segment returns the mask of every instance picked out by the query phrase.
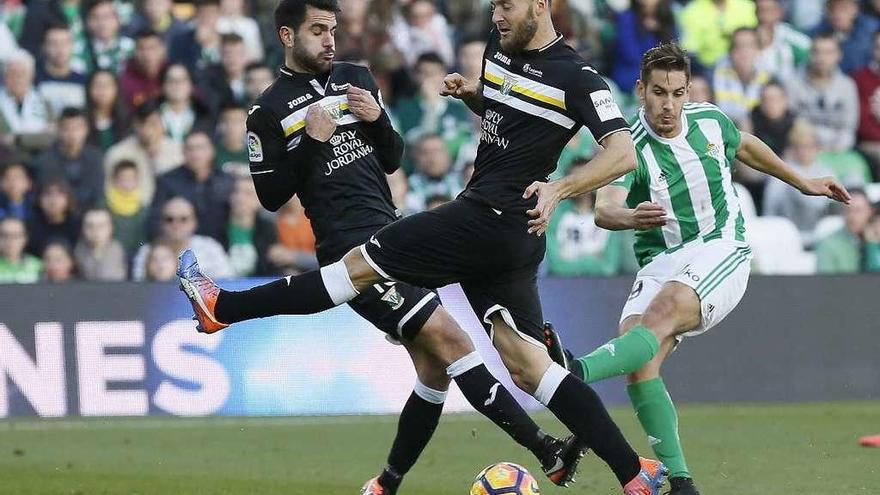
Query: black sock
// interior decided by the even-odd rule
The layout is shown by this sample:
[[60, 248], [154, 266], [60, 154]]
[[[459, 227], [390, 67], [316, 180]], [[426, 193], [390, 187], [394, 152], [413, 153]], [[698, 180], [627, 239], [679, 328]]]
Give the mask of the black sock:
[[638, 455], [630, 446], [606, 410], [599, 397], [588, 385], [569, 374], [562, 381], [547, 406], [561, 422], [567, 426], [576, 436], [586, 442], [595, 453], [609, 465], [623, 486], [639, 474], [640, 468]]
[[387, 488], [397, 489], [396, 484], [393, 488], [384, 482], [383, 478], [391, 484], [395, 481], [391, 478], [396, 478], [398, 484], [402, 478], [412, 467], [431, 438], [438, 424], [444, 404], [438, 404], [425, 400], [413, 391], [400, 414], [397, 433], [388, 458], [388, 466], [380, 478], [380, 483]]
[[215, 315], [218, 321], [229, 324], [251, 319], [280, 315], [313, 314], [335, 307], [327, 291], [320, 270], [313, 270], [300, 275], [281, 279], [242, 291], [236, 292], [221, 290], [215, 308]]
[[454, 378], [464, 396], [475, 409], [495, 423], [519, 444], [527, 448], [543, 463], [546, 459], [551, 442], [546, 441], [553, 438], [545, 434], [516, 401], [510, 393], [489, 371], [483, 363]]

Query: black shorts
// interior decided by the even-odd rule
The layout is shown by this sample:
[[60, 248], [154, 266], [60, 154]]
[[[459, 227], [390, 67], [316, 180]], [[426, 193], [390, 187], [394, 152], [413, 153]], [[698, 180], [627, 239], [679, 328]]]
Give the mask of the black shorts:
[[365, 290], [359, 295], [348, 303], [353, 310], [376, 327], [397, 341], [413, 339], [434, 311], [440, 304], [439, 296], [434, 291], [397, 282], [387, 282], [374, 285]]
[[379, 231], [361, 249], [368, 263], [385, 278], [423, 287], [435, 288], [459, 282], [474, 311], [491, 336], [490, 316], [498, 311], [507, 324], [527, 340], [540, 346], [543, 339], [543, 317], [537, 289], [537, 270], [545, 251], [545, 239], [528, 233], [526, 212], [500, 212], [472, 199], [461, 197], [436, 209], [412, 215], [390, 224]]

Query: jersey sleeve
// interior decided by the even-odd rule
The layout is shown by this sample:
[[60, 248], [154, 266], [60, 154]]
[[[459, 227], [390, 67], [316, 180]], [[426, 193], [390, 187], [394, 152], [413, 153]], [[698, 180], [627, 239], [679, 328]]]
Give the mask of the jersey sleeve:
[[622, 114], [607, 84], [592, 67], [583, 64], [574, 78], [574, 83], [565, 91], [566, 107], [574, 116], [578, 123], [588, 128], [597, 142], [601, 142], [604, 138], [618, 131], [628, 130], [629, 126]]
[[380, 117], [375, 122], [362, 124], [362, 129], [373, 144], [377, 157], [384, 170], [388, 174], [395, 172], [401, 165], [404, 149], [404, 143], [402, 138], [393, 127], [389, 116], [387, 112], [378, 86], [369, 70], [365, 69], [362, 80], [366, 90], [370, 91], [382, 110]]
[[284, 133], [279, 122], [265, 109], [257, 104], [250, 109], [247, 121], [247, 146], [250, 171], [261, 204], [270, 211], [276, 211], [296, 193], [299, 183], [294, 168], [298, 159], [307, 160], [309, 155], [309, 144], [314, 141], [303, 131], [294, 150], [288, 151]]

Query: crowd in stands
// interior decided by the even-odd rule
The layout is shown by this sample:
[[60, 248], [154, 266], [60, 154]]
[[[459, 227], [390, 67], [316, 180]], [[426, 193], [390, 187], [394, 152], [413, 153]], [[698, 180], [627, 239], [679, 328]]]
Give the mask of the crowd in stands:
[[[272, 82], [283, 59], [272, 19], [274, 0], [4, 0], [0, 12], [0, 283], [144, 280], [173, 281], [179, 251], [193, 248], [209, 275], [219, 278], [293, 274], [316, 267], [311, 226], [296, 198], [272, 215], [261, 208], [248, 172], [245, 136], [249, 104]], [[554, 23], [567, 42], [604, 75], [625, 115], [632, 118], [639, 108], [635, 88], [641, 54], [661, 42], [679, 40], [695, 60], [690, 99], [715, 103], [744, 130], [756, 134], [795, 168], [809, 176], [834, 175], [853, 190], [852, 205], [834, 209], [826, 199], [805, 197], [786, 185], [739, 165], [733, 172], [756, 257], [755, 268], [760, 273], [845, 273], [880, 272], [880, 0], [551, 0]], [[480, 120], [459, 101], [438, 95], [443, 77], [452, 70], [477, 80], [491, 22], [487, 0], [340, 0], [336, 60], [365, 64], [372, 68], [393, 123], [408, 144], [403, 168], [388, 178], [394, 201], [404, 215], [431, 208], [453, 199], [467, 185], [479, 141]], [[592, 194], [560, 204], [547, 235], [546, 273], [559, 276], [608, 276], [635, 272], [631, 233], [604, 231], [593, 224]], [[598, 145], [584, 129], [563, 150], [555, 177], [572, 173], [587, 163]]]

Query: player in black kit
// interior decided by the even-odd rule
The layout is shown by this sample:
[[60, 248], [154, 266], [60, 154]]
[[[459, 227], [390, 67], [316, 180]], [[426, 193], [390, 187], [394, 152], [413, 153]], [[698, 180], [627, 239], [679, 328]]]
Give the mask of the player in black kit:
[[[345, 253], [397, 218], [386, 176], [399, 168], [404, 146], [384, 111], [376, 84], [367, 68], [349, 63], [333, 63], [337, 0], [285, 0], [277, 7], [276, 16], [281, 41], [285, 46], [286, 62], [274, 84], [259, 97], [249, 112], [247, 140], [251, 174], [261, 203], [273, 212], [298, 193], [312, 223], [318, 241], [317, 254], [322, 266], [336, 266]], [[510, 434], [515, 440], [533, 452], [552, 481], [562, 484], [570, 480], [582, 453], [573, 437], [564, 442], [542, 432], [510, 395], [487, 370], [469, 337], [443, 309], [435, 292], [403, 283], [377, 281], [348, 303], [352, 309], [408, 349], [419, 378], [400, 416], [398, 431], [384, 472], [364, 485], [364, 495], [393, 495], [407, 471], [412, 467], [437, 425], [450, 379], [454, 379], [471, 404]], [[293, 280], [285, 279], [248, 292], [248, 301], [239, 301], [240, 309], [276, 307], [283, 313], [284, 293], [277, 290]], [[181, 285], [189, 294], [197, 294], [199, 282], [196, 263], [182, 263]], [[224, 327], [202, 319], [200, 328], [209, 334]], [[205, 296], [200, 302], [213, 309], [212, 297]], [[202, 308], [197, 302], [193, 307], [200, 316]]]
[[[282, 314], [310, 314], [353, 300], [380, 281], [398, 281], [431, 288], [459, 282], [517, 385], [541, 401], [580, 439], [611, 467], [627, 495], [657, 495], [664, 481], [666, 469], [659, 462], [639, 457], [628, 444], [593, 390], [551, 360], [542, 342], [542, 316], [535, 277], [545, 249], [544, 239], [531, 233], [541, 233], [546, 218], [561, 198], [568, 197], [566, 183], [546, 187], [547, 176], [554, 170], [561, 150], [581, 126], [587, 126], [603, 148], [573, 181], [582, 186], [602, 187], [635, 167], [635, 154], [627, 125], [602, 78], [556, 34], [550, 17], [549, 0], [492, 0], [494, 29], [484, 57], [484, 70], [479, 82], [466, 80], [458, 74], [448, 75], [442, 93], [460, 98], [484, 119], [473, 178], [459, 198], [434, 210], [406, 217], [381, 229], [364, 244], [348, 252], [341, 260], [283, 282], [239, 292], [223, 291], [194, 268], [181, 278], [193, 288], [188, 291], [202, 326], [223, 326], [247, 319]], [[185, 255], [182, 266], [192, 263]]]

